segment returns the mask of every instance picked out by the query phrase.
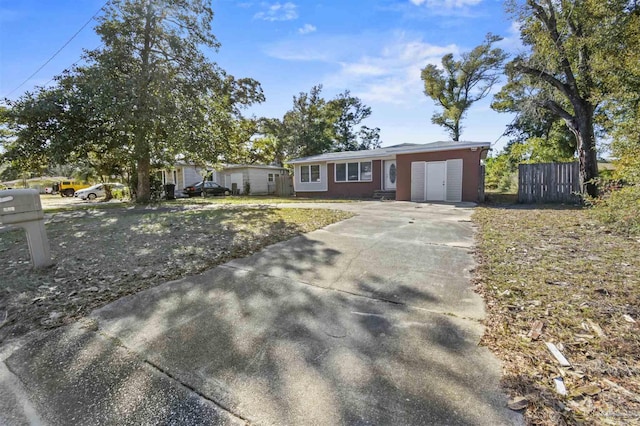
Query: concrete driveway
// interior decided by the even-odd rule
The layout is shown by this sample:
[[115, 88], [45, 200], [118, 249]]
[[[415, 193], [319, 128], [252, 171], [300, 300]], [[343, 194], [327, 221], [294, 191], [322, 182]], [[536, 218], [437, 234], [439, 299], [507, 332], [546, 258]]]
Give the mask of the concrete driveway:
[[14, 351], [0, 367], [0, 422], [59, 424], [189, 424], [332, 425], [521, 424], [521, 415], [506, 409], [506, 397], [499, 388], [500, 365], [487, 349], [477, 345], [482, 334], [483, 301], [471, 290], [473, 232], [469, 207], [391, 202], [366, 202], [318, 206], [351, 210], [358, 216], [270, 247], [250, 257], [233, 261], [199, 275], [165, 284], [115, 302], [93, 313], [89, 319], [53, 332]]

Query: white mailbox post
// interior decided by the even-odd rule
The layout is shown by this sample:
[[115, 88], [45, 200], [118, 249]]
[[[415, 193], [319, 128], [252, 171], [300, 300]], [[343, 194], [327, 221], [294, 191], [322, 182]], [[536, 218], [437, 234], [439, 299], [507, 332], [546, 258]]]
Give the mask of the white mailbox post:
[[48, 266], [52, 264], [49, 245], [44, 224], [44, 214], [42, 208], [38, 191], [31, 189], [23, 189], [21, 190], [0, 190], [0, 223], [7, 225], [11, 225], [20, 227], [24, 229], [26, 233], [32, 263], [35, 268], [40, 268]]

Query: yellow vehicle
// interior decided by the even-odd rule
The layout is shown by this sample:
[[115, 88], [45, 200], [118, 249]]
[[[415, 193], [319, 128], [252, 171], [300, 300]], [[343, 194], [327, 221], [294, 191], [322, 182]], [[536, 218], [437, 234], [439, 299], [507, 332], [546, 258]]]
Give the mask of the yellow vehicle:
[[69, 181], [64, 181], [56, 182], [53, 187], [53, 193], [58, 192], [62, 196], [73, 197], [76, 191], [82, 189], [87, 188], [91, 185], [76, 182], [72, 180], [67, 180]]

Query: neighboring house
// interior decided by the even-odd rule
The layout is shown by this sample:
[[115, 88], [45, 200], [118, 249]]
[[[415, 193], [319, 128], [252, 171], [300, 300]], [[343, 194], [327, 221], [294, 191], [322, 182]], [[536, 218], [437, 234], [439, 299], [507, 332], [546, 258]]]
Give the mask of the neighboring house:
[[172, 167], [167, 168], [160, 171], [159, 174], [163, 185], [168, 184], [176, 184], [175, 191], [176, 196], [181, 196], [183, 188], [187, 186], [203, 180], [203, 176], [207, 174], [208, 170], [206, 167], [200, 167], [184, 162], [178, 162]]
[[237, 193], [244, 194], [248, 189], [250, 194], [255, 195], [261, 195], [274, 194], [276, 190], [276, 180], [278, 176], [287, 174], [286, 169], [282, 167], [263, 165], [228, 165], [218, 172], [219, 179], [218, 183], [231, 189], [233, 193]]
[[427, 144], [406, 144], [370, 150], [328, 153], [289, 161], [294, 167], [294, 189], [297, 196], [312, 197], [349, 197], [370, 198], [377, 194], [400, 201], [446, 201], [450, 202], [469, 201], [476, 202], [482, 200], [484, 191], [484, 177], [481, 160], [485, 159], [490, 146], [489, 142], [436, 142]]
[[217, 170], [210, 167], [202, 167], [187, 163], [177, 163], [172, 167], [160, 171], [163, 185], [170, 183], [176, 184], [176, 193], [180, 194], [184, 187], [203, 180], [203, 175], [208, 180], [214, 181], [221, 185], [232, 189], [234, 193], [244, 194], [248, 188], [250, 194], [257, 195], [275, 194], [277, 176], [286, 175], [287, 171], [284, 167], [261, 165], [227, 165]]

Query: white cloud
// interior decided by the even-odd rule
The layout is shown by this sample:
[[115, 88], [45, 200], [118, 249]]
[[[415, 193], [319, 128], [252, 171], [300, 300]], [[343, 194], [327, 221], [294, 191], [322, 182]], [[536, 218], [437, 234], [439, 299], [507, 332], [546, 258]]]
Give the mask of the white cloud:
[[417, 6], [421, 6], [424, 4], [430, 8], [448, 8], [446, 9], [463, 8], [469, 6], [473, 6], [478, 4], [483, 0], [410, 0], [410, 2]]
[[313, 25], [309, 24], [305, 24], [304, 26], [298, 29], [299, 34], [303, 34], [302, 35], [311, 33], [316, 31], [318, 29]]
[[260, 19], [268, 21], [285, 21], [294, 20], [298, 18], [297, 7], [294, 3], [289, 2], [285, 3], [280, 3], [278, 2], [270, 5], [265, 4], [266, 10], [261, 12], [256, 13], [254, 16], [255, 19]]
[[507, 35], [499, 42], [495, 45], [509, 52], [517, 53], [522, 52], [525, 48], [520, 37], [520, 23], [514, 21], [511, 25], [507, 31]]
[[427, 43], [419, 39], [415, 40], [406, 40], [400, 35], [382, 48], [377, 54], [360, 57], [354, 61], [344, 61], [340, 63], [340, 70], [335, 74], [328, 77], [325, 83], [326, 87], [348, 87], [365, 101], [398, 104], [409, 104], [424, 101], [422, 82], [420, 77], [421, 69], [428, 64], [439, 64], [443, 55], [450, 53], [458, 53], [459, 49], [456, 45], [438, 46]]
[[461, 49], [455, 44], [440, 46], [426, 42], [420, 37], [416, 35], [410, 37], [400, 31], [396, 33], [329, 36], [312, 35], [309, 37], [285, 40], [267, 47], [265, 53], [274, 58], [290, 61], [309, 62], [321, 62], [324, 68], [331, 68], [335, 70], [323, 76], [322, 83], [328, 91], [349, 89], [357, 96], [368, 102], [379, 102], [397, 105], [410, 105], [425, 101], [420, 73], [427, 64], [440, 64], [442, 56], [448, 53], [459, 54]]

